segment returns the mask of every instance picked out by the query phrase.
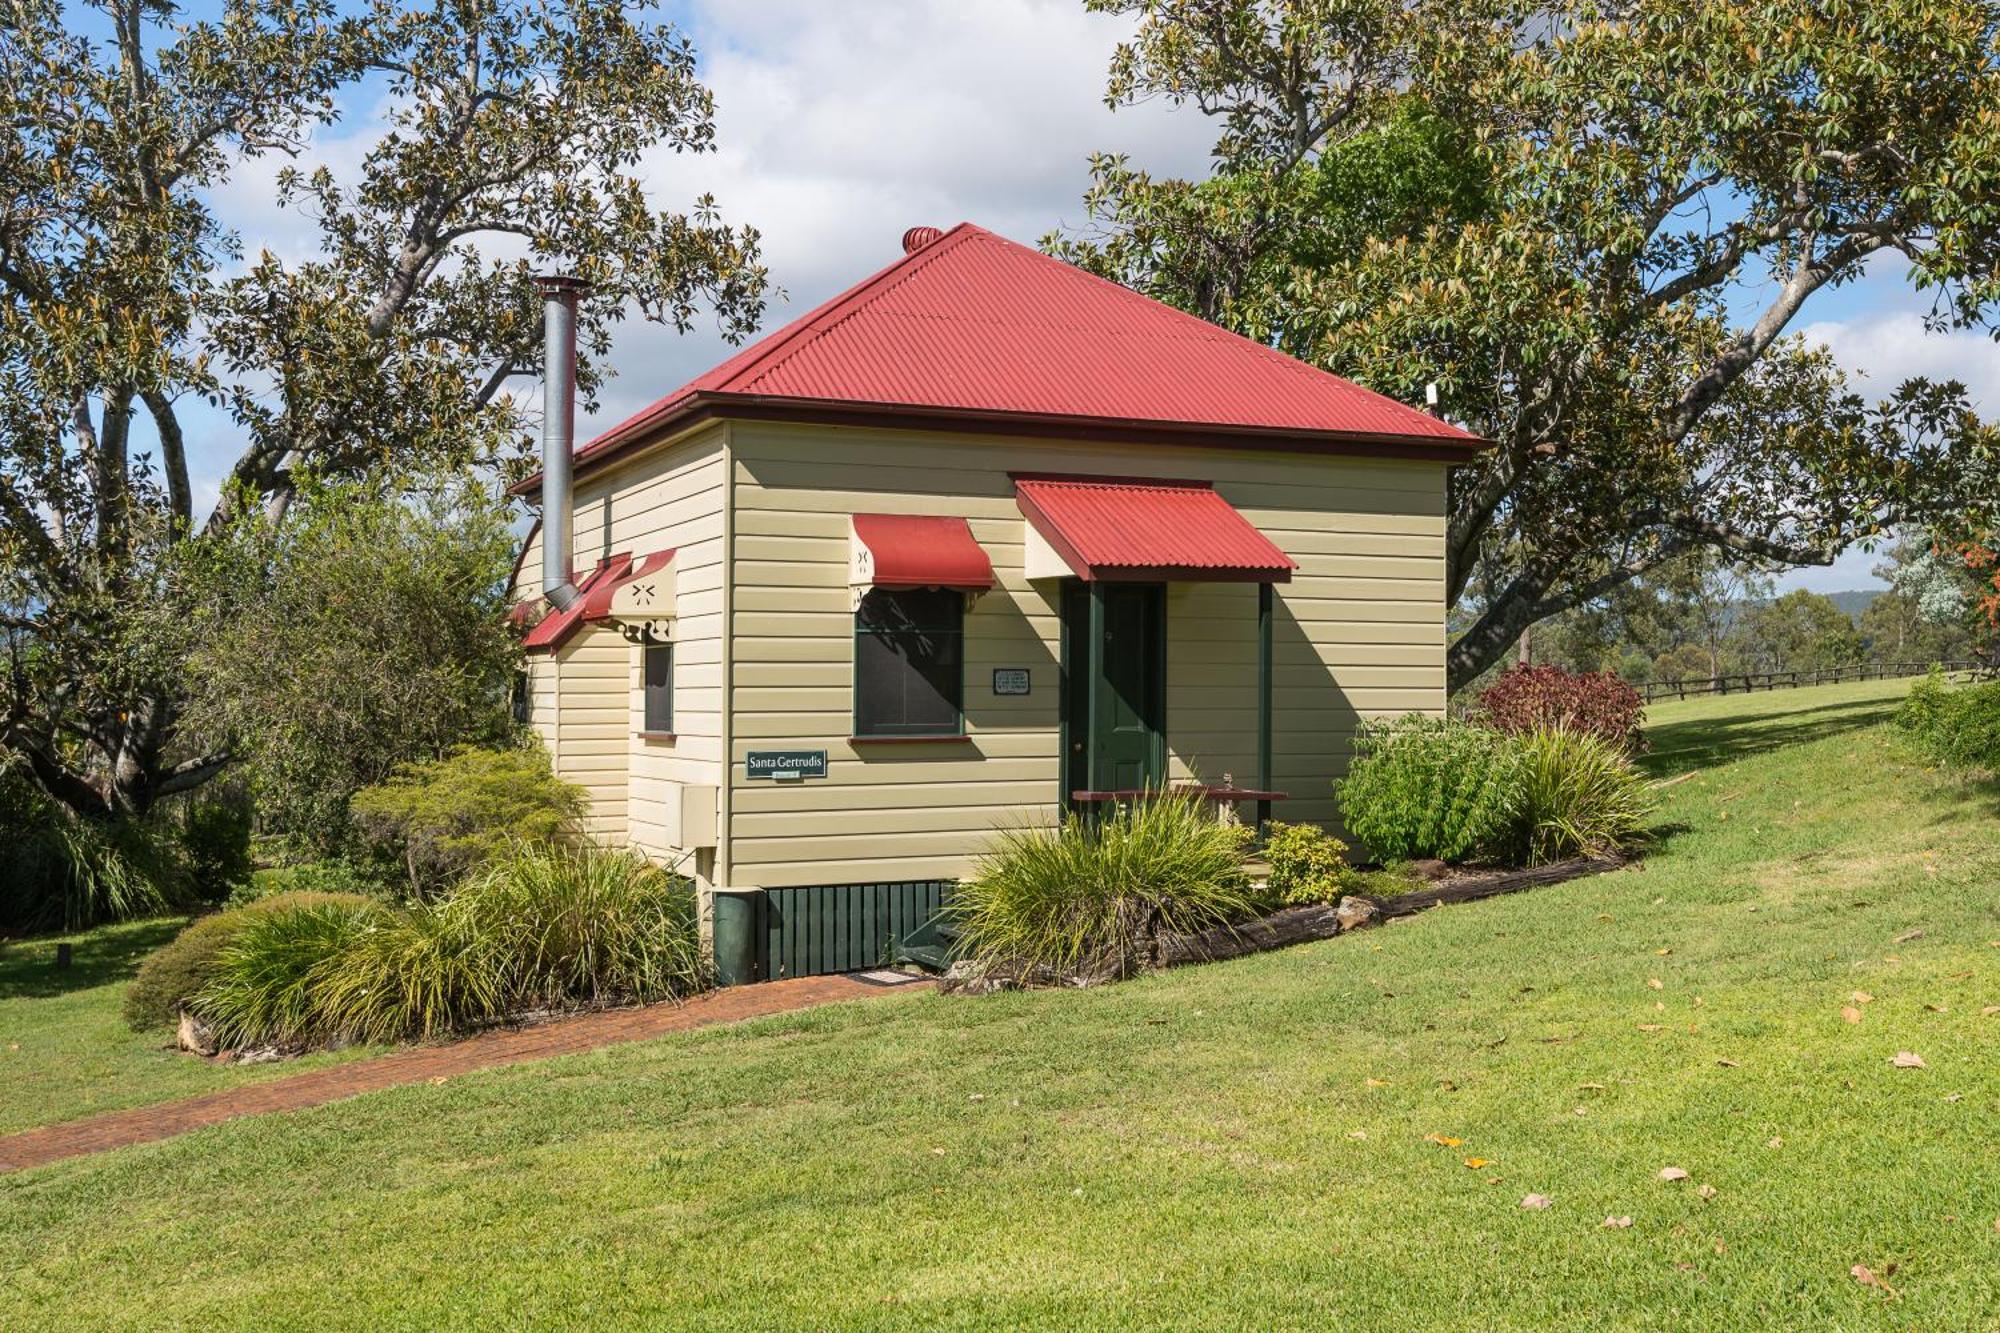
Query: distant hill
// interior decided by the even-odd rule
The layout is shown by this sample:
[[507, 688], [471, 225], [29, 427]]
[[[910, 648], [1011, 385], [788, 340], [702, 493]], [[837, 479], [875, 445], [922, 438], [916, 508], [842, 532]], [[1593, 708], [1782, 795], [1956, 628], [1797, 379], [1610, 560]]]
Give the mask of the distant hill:
[[[1857, 624], [1869, 605], [1887, 590], [1878, 588], [1849, 590], [1825, 594], [1832, 601]], [[1749, 610], [1765, 604], [1765, 599], [1751, 599], [1732, 604], [1730, 620], [1734, 624], [1735, 617]]]

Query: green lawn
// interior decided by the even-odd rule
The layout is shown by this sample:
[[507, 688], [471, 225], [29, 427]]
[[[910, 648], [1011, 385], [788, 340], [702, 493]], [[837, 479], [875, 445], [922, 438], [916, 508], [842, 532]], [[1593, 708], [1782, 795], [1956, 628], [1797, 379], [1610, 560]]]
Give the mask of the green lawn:
[[[1422, 915], [1361, 935], [1104, 989], [962, 1000], [902, 996], [426, 1085], [0, 1178], [0, 1324], [174, 1327], [802, 1326], [1607, 1327], [1992, 1328], [2000, 1305], [2000, 1016], [1980, 1012], [2000, 1002], [2000, 789], [1929, 770], [1878, 724], [1903, 687], [1871, 685], [1712, 700], [1656, 709], [1651, 766], [1664, 777], [1712, 765], [1665, 790], [1664, 841], [1643, 868]], [[1849, 1276], [1856, 1263], [1882, 1274], [1895, 1295]], [[1898, 1050], [1921, 1054], [1927, 1069], [1892, 1068]]]
[[[166, 1029], [134, 1034], [119, 1013], [125, 984], [144, 957], [172, 938], [185, 922], [180, 917], [129, 923], [75, 935], [0, 943], [0, 1134], [107, 1111], [184, 1097], [366, 1053], [323, 1054], [279, 1065], [231, 1066], [190, 1058], [172, 1049], [173, 1033]], [[72, 967], [61, 972], [54, 967], [56, 945], [61, 938], [75, 945]]]

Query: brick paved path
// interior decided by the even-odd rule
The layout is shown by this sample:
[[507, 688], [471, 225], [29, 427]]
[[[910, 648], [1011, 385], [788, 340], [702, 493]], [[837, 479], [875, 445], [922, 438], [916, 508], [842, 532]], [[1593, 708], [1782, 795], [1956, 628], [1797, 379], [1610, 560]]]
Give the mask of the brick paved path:
[[421, 1047], [161, 1104], [113, 1112], [0, 1137], [0, 1173], [44, 1165], [71, 1157], [162, 1139], [244, 1116], [303, 1109], [373, 1091], [730, 1022], [867, 997], [930, 989], [927, 983], [882, 986], [850, 975], [791, 979], [718, 991], [676, 1005], [668, 1003], [585, 1014], [528, 1027], [493, 1030], [451, 1044]]

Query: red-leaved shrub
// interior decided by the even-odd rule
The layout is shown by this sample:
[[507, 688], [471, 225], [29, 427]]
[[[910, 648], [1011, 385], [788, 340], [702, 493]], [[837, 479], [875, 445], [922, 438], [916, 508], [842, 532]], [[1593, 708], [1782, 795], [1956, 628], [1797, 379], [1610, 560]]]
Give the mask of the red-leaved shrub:
[[1520, 734], [1538, 729], [1560, 727], [1592, 734], [1633, 754], [1642, 749], [1643, 702], [1636, 689], [1612, 672], [1572, 673], [1552, 665], [1511, 667], [1477, 697], [1476, 711], [1495, 729], [1506, 734]]

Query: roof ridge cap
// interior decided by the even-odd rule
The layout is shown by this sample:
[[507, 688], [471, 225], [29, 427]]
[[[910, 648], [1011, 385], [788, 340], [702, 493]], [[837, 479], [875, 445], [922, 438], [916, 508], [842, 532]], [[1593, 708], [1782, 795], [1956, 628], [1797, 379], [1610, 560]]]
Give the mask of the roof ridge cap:
[[752, 392], [739, 387], [772, 370], [814, 338], [847, 322], [883, 295], [910, 278], [945, 251], [976, 235], [991, 235], [969, 221], [962, 221], [943, 233], [937, 240], [907, 253], [801, 316], [788, 328], [772, 335], [770, 347], [730, 375], [723, 384], [704, 386], [702, 392]]

